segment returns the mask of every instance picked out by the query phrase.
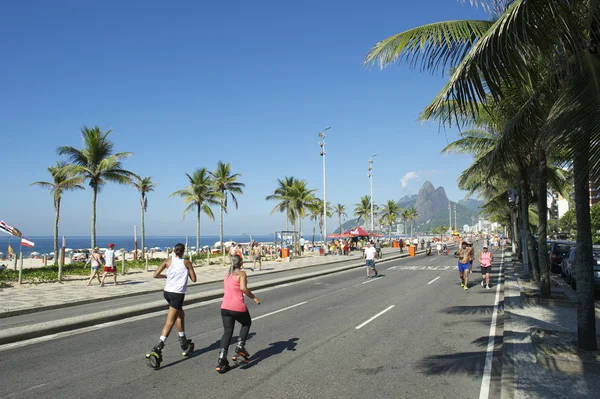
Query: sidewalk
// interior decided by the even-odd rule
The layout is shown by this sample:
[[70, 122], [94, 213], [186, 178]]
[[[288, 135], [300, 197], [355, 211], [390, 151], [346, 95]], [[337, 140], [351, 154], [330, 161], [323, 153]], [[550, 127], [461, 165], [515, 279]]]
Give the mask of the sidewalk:
[[[153, 279], [153, 273], [157, 266], [151, 266], [148, 273], [142, 270], [136, 270], [125, 275], [118, 275], [118, 285], [114, 288], [111, 277], [106, 278], [105, 287], [100, 287], [96, 279], [93, 286], [87, 286], [88, 277], [70, 276], [61, 283], [24, 284], [20, 286], [0, 289], [0, 318], [46, 310], [78, 305], [103, 300], [107, 300], [163, 291], [165, 282], [163, 279]], [[350, 256], [340, 256], [334, 255], [320, 256], [311, 254], [300, 258], [294, 258], [290, 261], [262, 261], [262, 271], [252, 271], [252, 261], [246, 261], [244, 267], [248, 274], [251, 284], [253, 276], [262, 275], [298, 269], [309, 268], [313, 266], [336, 265], [342, 262], [354, 261], [352, 268], [363, 262], [358, 253], [353, 251]], [[222, 281], [228, 267], [214, 264], [210, 265], [195, 266], [197, 277], [197, 283], [190, 283], [189, 287], [215, 282]], [[399, 250], [392, 248], [383, 248], [384, 261], [400, 256]], [[402, 256], [407, 256], [407, 250]]]
[[[505, 286], [504, 295], [504, 330], [503, 349], [502, 398], [543, 398], [558, 397], [581, 398], [600, 397], [600, 351], [593, 354], [578, 354], [574, 345], [577, 330], [575, 294], [564, 282], [559, 275], [552, 275], [552, 299], [544, 299], [540, 297], [537, 285], [523, 278], [523, 268], [521, 264], [511, 259], [510, 255], [505, 258], [504, 271]], [[596, 305], [596, 330], [600, 332], [600, 308]]]

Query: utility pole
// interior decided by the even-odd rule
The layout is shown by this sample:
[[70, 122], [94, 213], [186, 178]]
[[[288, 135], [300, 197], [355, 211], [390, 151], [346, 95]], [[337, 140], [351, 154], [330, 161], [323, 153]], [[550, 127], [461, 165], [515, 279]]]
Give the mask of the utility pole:
[[328, 246], [326, 245], [327, 239], [327, 210], [326, 187], [326, 144], [325, 140], [326, 136], [325, 131], [330, 130], [330, 126], [323, 130], [323, 131], [318, 133], [320, 140], [319, 145], [321, 149], [320, 154], [323, 158], [323, 230], [324, 248], [326, 254]]
[[455, 231], [458, 231], [457, 221], [457, 217], [456, 204], [454, 206], [454, 210], [455, 222], [454, 227]]
[[372, 180], [373, 175], [372, 171], [373, 167], [373, 158], [378, 154], [374, 154], [370, 157], [369, 161], [368, 176], [370, 180], [370, 192], [371, 214], [371, 218], [370, 216], [371, 222], [371, 233], [374, 233], [374, 211], [373, 190], [373, 184]]
[[450, 201], [448, 205], [449, 213], [449, 223], [450, 235], [452, 232], [452, 212], [451, 205]]

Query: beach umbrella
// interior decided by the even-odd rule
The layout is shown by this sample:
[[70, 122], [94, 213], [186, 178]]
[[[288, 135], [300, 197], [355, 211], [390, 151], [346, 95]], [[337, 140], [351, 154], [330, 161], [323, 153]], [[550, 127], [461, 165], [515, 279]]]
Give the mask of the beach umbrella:
[[219, 241], [218, 241], [214, 243], [213, 247], [215, 248], [219, 248], [221, 246], [221, 242]]
[[32, 252], [29, 254], [35, 256], [39, 255], [39, 252]]
[[65, 252], [73, 252], [73, 249], [69, 248], [65, 248]]
[[205, 249], [210, 248], [208, 247], [210, 246], [206, 245], [201, 248]]

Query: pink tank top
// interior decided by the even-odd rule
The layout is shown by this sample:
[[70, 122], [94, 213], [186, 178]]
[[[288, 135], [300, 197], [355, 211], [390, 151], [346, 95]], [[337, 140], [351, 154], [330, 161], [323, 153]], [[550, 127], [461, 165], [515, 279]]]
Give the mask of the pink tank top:
[[247, 307], [244, 300], [244, 295], [240, 288], [240, 284], [237, 278], [237, 274], [233, 274], [231, 275], [226, 275], [224, 282], [224, 295], [222, 304], [221, 309], [223, 309], [238, 312], [247, 312]]
[[491, 258], [492, 254], [489, 252], [482, 252], [480, 256], [481, 256], [481, 262], [482, 266], [487, 267], [491, 265]]

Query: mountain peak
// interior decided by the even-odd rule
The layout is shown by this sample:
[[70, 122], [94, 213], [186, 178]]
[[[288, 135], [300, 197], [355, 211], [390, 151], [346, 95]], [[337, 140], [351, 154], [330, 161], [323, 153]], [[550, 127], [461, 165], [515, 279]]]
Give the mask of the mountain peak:
[[425, 181], [425, 182], [419, 191], [418, 196], [419, 197], [427, 196], [432, 194], [435, 190], [435, 188], [431, 182], [429, 181]]

